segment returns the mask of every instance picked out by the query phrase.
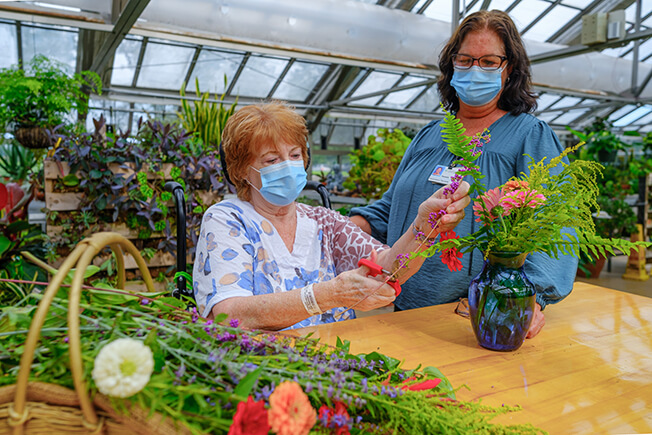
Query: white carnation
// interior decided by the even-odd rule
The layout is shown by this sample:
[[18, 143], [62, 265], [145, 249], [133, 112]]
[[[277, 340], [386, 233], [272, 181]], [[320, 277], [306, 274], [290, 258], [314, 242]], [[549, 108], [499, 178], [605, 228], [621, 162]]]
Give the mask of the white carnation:
[[106, 395], [121, 398], [129, 397], [143, 389], [149, 380], [154, 366], [153, 356], [150, 348], [140, 341], [129, 338], [121, 338], [113, 341], [102, 348], [95, 359], [92, 377], [100, 392]]

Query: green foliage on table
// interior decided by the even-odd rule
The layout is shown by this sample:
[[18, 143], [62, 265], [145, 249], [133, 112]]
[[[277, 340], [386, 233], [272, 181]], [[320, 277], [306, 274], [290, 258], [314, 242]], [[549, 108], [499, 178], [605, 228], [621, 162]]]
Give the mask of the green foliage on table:
[[[225, 322], [225, 315], [208, 322], [185, 310], [185, 305], [176, 299], [150, 294], [127, 294], [121, 290], [90, 290], [83, 293], [79, 313], [83, 371], [89, 394], [94, 395], [98, 390], [91, 375], [99, 350], [120, 337], [140, 340], [152, 350], [154, 372], [143, 389], [126, 399], [110, 398], [115, 410], [125, 410], [130, 403], [152, 413], [157, 412], [195, 433], [225, 434], [229, 430], [238, 403], [250, 397], [267, 402], [271, 391], [285, 381], [296, 382], [307, 395], [313, 410], [325, 405], [333, 408], [335, 400], [342, 401], [352, 419], [351, 433], [393, 433], [416, 434], [451, 433], [540, 433], [531, 425], [500, 426], [490, 423], [495, 416], [519, 410], [511, 406], [492, 408], [479, 403], [454, 400], [454, 390], [440, 371], [433, 367], [405, 370], [398, 359], [376, 352], [368, 354], [351, 354], [348, 342], [339, 341], [337, 348], [326, 346], [313, 339], [242, 329]], [[73, 387], [68, 363], [67, 290], [60, 290], [48, 313], [31, 369], [31, 380]], [[30, 294], [19, 306], [1, 308], [0, 317], [0, 386], [15, 384], [26, 337], [40, 294]], [[436, 388], [422, 391], [407, 391], [400, 387], [435, 378], [444, 379]], [[319, 433], [335, 433], [324, 428], [318, 420], [312, 431]]]
[[88, 92], [101, 93], [101, 80], [95, 72], [85, 71], [70, 75], [65, 72], [65, 65], [40, 55], [33, 58], [25, 69], [14, 67], [0, 70], [0, 132], [4, 131], [10, 123], [17, 127], [24, 126], [53, 127], [63, 123], [66, 115], [75, 109], [80, 113], [86, 113], [88, 108]]
[[344, 188], [360, 195], [368, 200], [380, 198], [389, 187], [401, 161], [411, 141], [400, 129], [391, 130], [382, 128], [377, 131], [377, 136], [370, 135], [366, 146], [354, 151], [349, 154], [351, 166], [347, 179], [343, 184]]
[[[185, 81], [182, 85], [180, 92], [182, 98], [181, 103], [181, 110], [178, 114], [184, 128], [188, 131], [198, 135], [206, 146], [217, 149], [221, 141], [222, 132], [228, 119], [235, 111], [238, 99], [236, 99], [228, 108], [224, 106], [225, 92], [219, 97], [215, 96], [216, 101], [209, 101], [210, 96], [209, 92], [200, 93], [198, 77], [195, 81], [197, 99], [190, 103], [185, 97]], [[227, 80], [225, 75], [224, 80], [225, 89], [227, 86]]]

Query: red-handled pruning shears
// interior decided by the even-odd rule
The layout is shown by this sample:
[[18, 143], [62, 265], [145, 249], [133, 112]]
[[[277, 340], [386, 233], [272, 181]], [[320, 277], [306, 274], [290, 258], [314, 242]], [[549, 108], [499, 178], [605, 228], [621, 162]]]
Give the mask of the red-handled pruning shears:
[[368, 275], [373, 277], [383, 273], [391, 278], [385, 282], [395, 289], [395, 296], [397, 296], [401, 293], [401, 287], [397, 279], [391, 279], [392, 273], [384, 269], [379, 265], [375, 263], [368, 259], [359, 259], [358, 266], [363, 266], [367, 267], [370, 271]]
[[[367, 259], [360, 259], [358, 263], [358, 267], [364, 266], [369, 269], [368, 275], [373, 277], [378, 275], [382, 273], [383, 274], [389, 277], [385, 282], [394, 288], [396, 297], [401, 293], [401, 288], [399, 283], [397, 279], [392, 278], [393, 274], [390, 272], [384, 269], [379, 265], [372, 261]], [[369, 294], [351, 306], [348, 307], [334, 316], [336, 320], [347, 311], [355, 307], [372, 295], [376, 294], [380, 286], [374, 292]]]

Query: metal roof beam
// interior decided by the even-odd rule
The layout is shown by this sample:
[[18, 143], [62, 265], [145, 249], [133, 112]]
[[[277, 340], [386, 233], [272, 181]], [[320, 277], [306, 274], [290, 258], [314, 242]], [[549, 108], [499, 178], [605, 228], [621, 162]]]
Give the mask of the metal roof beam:
[[[102, 45], [95, 55], [92, 65], [90, 70], [95, 72], [101, 74], [103, 68], [114, 55], [117, 48], [149, 3], [151, 0], [129, 0], [122, 9], [109, 36]], [[115, 6], [119, 0], [114, 0]]]
[[416, 88], [417, 87], [430, 85], [437, 82], [439, 79], [429, 79], [425, 80], [406, 85], [398, 86], [387, 89], [382, 90], [369, 93], [362, 95], [331, 101], [330, 105], [334, 106], [338, 106], [346, 104], [350, 102], [395, 92], [410, 89]]

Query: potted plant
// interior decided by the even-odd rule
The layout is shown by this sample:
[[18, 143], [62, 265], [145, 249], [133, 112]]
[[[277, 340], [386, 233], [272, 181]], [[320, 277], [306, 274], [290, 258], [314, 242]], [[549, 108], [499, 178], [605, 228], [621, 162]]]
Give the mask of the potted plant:
[[49, 137], [46, 131], [65, 122], [65, 118], [73, 109], [80, 113], [86, 113], [88, 106], [88, 96], [90, 92], [101, 94], [101, 80], [96, 73], [88, 71], [68, 75], [60, 63], [50, 60], [43, 56], [35, 56], [25, 69], [14, 67], [0, 70], [0, 132], [11, 131], [18, 141], [26, 147], [35, 148], [43, 148], [49, 146]]
[[350, 155], [351, 168], [347, 179], [343, 184], [344, 188], [362, 196], [368, 200], [380, 198], [389, 187], [401, 160], [406, 151], [411, 139], [398, 129], [391, 130], [382, 128], [377, 131], [377, 136], [369, 136], [367, 145], [357, 150], [353, 151]]
[[620, 139], [617, 135], [612, 132], [611, 126], [607, 120], [603, 119], [598, 119], [582, 132], [576, 131], [567, 126], [567, 129], [581, 140], [587, 144], [580, 150], [579, 157], [584, 160], [592, 160], [600, 162], [615, 162], [618, 151], [625, 151], [631, 146]]

